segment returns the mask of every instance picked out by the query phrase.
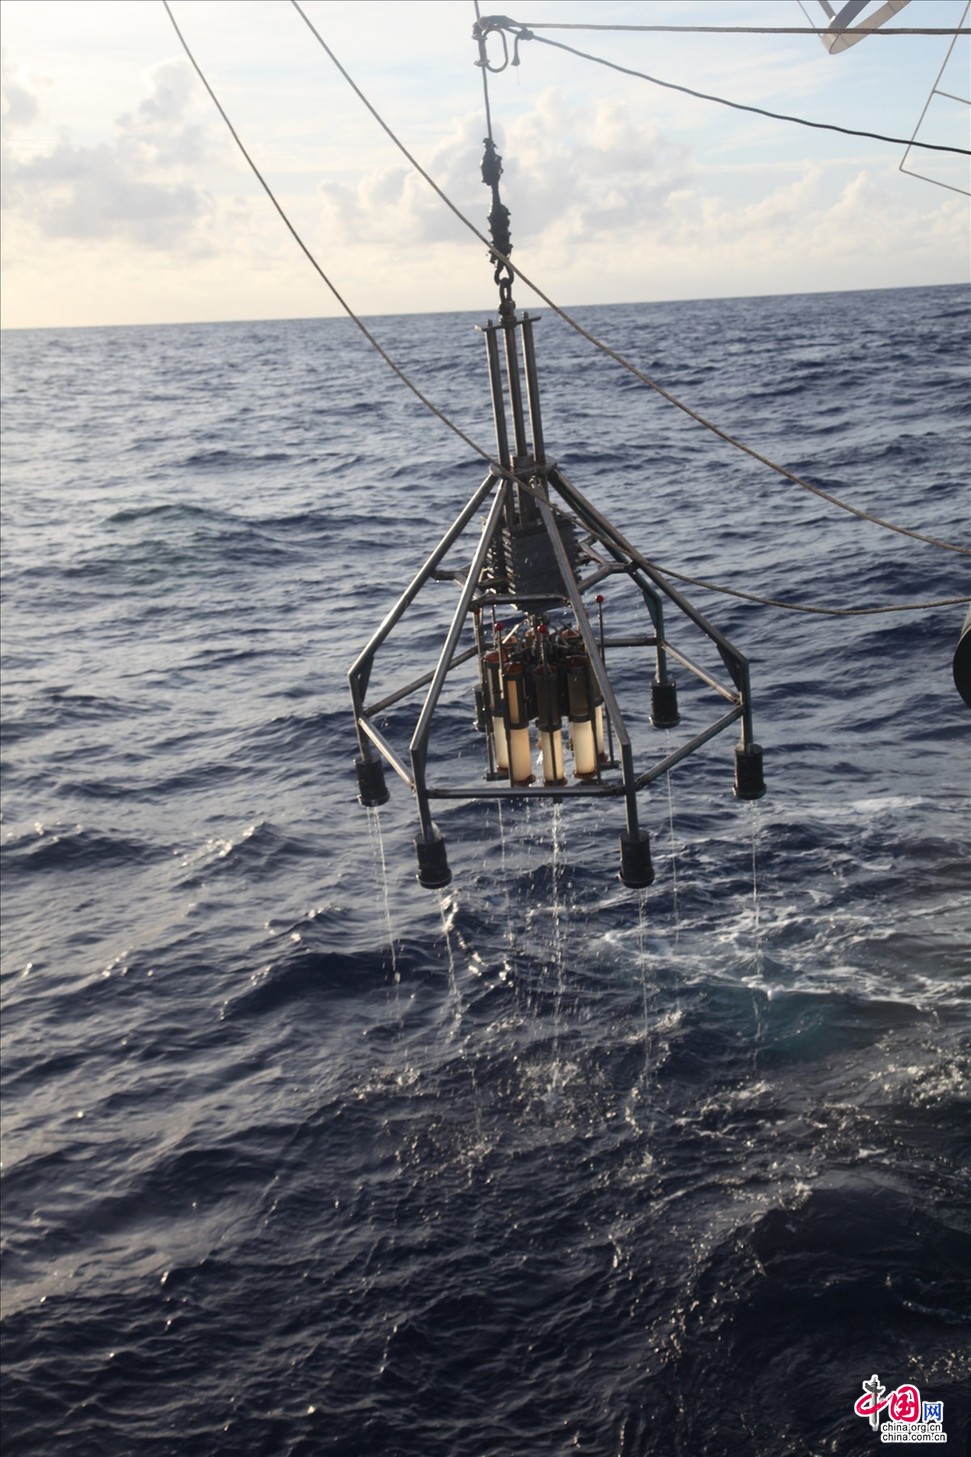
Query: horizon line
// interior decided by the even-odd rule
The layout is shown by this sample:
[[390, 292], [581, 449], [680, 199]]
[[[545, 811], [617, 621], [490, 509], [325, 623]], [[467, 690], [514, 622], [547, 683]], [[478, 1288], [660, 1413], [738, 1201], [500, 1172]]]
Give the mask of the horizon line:
[[[778, 293], [732, 294], [715, 294], [681, 298], [615, 301], [610, 303], [591, 303], [562, 305], [573, 310], [603, 308], [658, 307], [681, 304], [775, 298], [822, 297], [854, 293], [893, 292], [939, 288], [971, 287], [971, 278], [926, 284], [907, 284], [864, 288], [812, 289]], [[87, 329], [161, 328], [341, 320], [353, 323], [352, 317], [344, 311], [328, 314], [303, 314], [247, 317], [228, 319], [147, 320], [124, 323], [72, 324], [0, 324], [0, 333], [57, 331]], [[390, 311], [378, 313], [361, 313], [355, 316], [364, 320], [463, 314], [480, 314], [484, 311], [479, 307], [464, 308]], [[550, 308], [541, 302], [538, 307]], [[487, 313], [496, 311], [486, 308]]]

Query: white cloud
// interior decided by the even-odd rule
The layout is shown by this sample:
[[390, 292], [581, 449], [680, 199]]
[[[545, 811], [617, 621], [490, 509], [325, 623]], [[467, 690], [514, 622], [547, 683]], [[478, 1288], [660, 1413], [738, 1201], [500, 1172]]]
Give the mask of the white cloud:
[[[574, 242], [582, 236], [590, 241], [634, 229], [655, 217], [668, 195], [682, 187], [693, 170], [687, 148], [665, 137], [658, 127], [640, 122], [626, 105], [607, 100], [585, 109], [570, 108], [557, 87], [540, 93], [531, 109], [512, 124], [498, 144], [505, 160], [500, 192], [510, 211], [514, 253], [552, 233]], [[405, 161], [367, 171], [354, 185], [327, 181], [319, 186], [324, 230], [328, 238], [345, 242], [363, 239], [406, 247], [443, 242], [470, 236], [423, 179]], [[480, 180], [482, 117], [472, 114], [455, 121], [429, 157], [427, 171], [466, 217], [485, 233], [492, 195]]]
[[[317, 188], [325, 238], [345, 243], [381, 243], [406, 247], [454, 240], [466, 230], [402, 155], [399, 160], [383, 163], [364, 172], [354, 184], [326, 179]], [[479, 227], [484, 229], [490, 194], [482, 186], [474, 191], [482, 151], [481, 118], [472, 115], [452, 121], [446, 134], [422, 163], [448, 197]]]
[[[585, 65], [538, 46], [524, 49], [522, 70], [492, 78], [491, 97], [516, 263], [564, 304], [903, 284], [959, 279], [968, 257], [966, 200], [897, 174], [894, 149], [747, 117]], [[19, 67], [5, 77], [6, 324], [45, 324], [284, 316], [334, 312], [336, 307], [260, 192], [185, 59], [179, 56], [161, 5], [16, 0], [5, 4], [6, 42]], [[351, 305], [361, 313], [490, 307], [495, 295], [485, 249], [395, 151], [285, 6], [248, 1], [238, 26], [225, 24], [230, 6], [199, 2], [182, 8], [199, 59], [295, 227]], [[467, 24], [457, 18], [465, 0], [405, 6], [380, 0], [310, 0], [309, 12], [357, 81], [466, 216], [485, 233], [491, 197], [479, 178], [484, 119]], [[857, 48], [847, 61], [793, 39], [604, 35], [589, 44], [648, 71], [737, 99], [896, 133], [911, 129], [944, 52], [925, 53], [926, 79], [892, 45]], [[733, 0], [732, 21], [758, 20], [768, 0]], [[538, 0], [534, 20], [572, 18], [564, 0]], [[642, 4], [602, 0], [611, 19], [642, 19]], [[676, 21], [705, 18], [705, 9], [680, 0], [665, 8]]]
[[4, 138], [8, 140], [11, 134], [33, 122], [38, 114], [39, 103], [37, 98], [31, 90], [28, 79], [13, 68], [4, 60], [2, 72], [2, 94], [0, 94], [0, 107], [2, 107], [3, 129]]
[[[771, 186], [753, 202], [716, 195], [696, 184], [669, 191], [653, 222], [607, 236], [577, 255], [548, 238], [520, 259], [524, 271], [537, 279], [555, 299], [623, 301], [647, 297], [670, 298], [897, 286], [907, 276], [945, 281], [957, 277], [967, 252], [967, 214], [961, 198], [944, 199], [930, 213], [923, 193], [902, 194], [896, 178], [892, 183], [863, 168], [835, 188], [826, 168], [807, 162], [797, 175]], [[597, 280], [597, 295], [585, 281], [585, 276]]]
[[4, 191], [7, 220], [52, 239], [101, 240], [122, 238], [141, 247], [167, 249], [193, 243], [197, 251], [203, 245], [199, 225], [212, 210], [213, 202], [202, 187], [182, 170], [202, 161], [205, 151], [201, 126], [186, 119], [190, 80], [182, 63], [165, 62], [152, 69], [147, 78], [149, 94], [135, 112], [118, 117], [113, 141], [80, 145], [64, 135], [44, 150], [20, 150], [18, 130], [40, 116], [40, 100], [17, 76], [3, 77], [4, 113], [10, 123], [4, 142]]

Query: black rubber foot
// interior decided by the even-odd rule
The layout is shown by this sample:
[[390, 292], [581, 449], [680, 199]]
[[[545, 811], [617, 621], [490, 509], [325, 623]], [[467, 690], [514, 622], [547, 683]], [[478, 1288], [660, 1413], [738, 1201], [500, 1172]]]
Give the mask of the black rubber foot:
[[634, 835], [627, 831], [622, 832], [620, 836], [620, 855], [621, 865], [619, 877], [624, 884], [632, 888], [643, 888], [651, 885], [655, 877], [650, 855], [649, 836], [646, 831], [640, 830]]
[[428, 836], [420, 833], [414, 841], [418, 862], [417, 878], [420, 884], [427, 888], [440, 888], [449, 884], [453, 878], [448, 864], [445, 841], [437, 827], [433, 825]]
[[737, 798], [744, 800], [757, 800], [765, 794], [766, 790], [763, 774], [763, 751], [759, 745], [753, 744], [746, 750], [740, 744], [735, 747], [735, 772], [734, 793]]
[[668, 728], [676, 726], [680, 718], [677, 699], [677, 687], [675, 679], [670, 679], [665, 682], [654, 680], [651, 686], [651, 709], [650, 720], [653, 726], [660, 728]]
[[368, 807], [373, 807], [386, 803], [390, 797], [385, 780], [383, 761], [379, 758], [356, 757], [355, 764], [358, 780], [360, 803]]

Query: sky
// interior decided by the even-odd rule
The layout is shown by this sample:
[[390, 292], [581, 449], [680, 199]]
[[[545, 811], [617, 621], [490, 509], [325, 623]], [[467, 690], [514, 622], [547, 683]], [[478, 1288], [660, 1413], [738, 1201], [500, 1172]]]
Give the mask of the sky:
[[[906, 165], [934, 180], [902, 173], [903, 146], [803, 128], [694, 99], [526, 40], [517, 66], [488, 77], [516, 263], [562, 306], [954, 283], [969, 277], [969, 197], [939, 184], [969, 186], [967, 160], [911, 151]], [[183, 52], [160, 0], [2, 0], [3, 174], [2, 325], [48, 327], [322, 316], [342, 312], [266, 199]], [[414, 171], [355, 96], [289, 0], [171, 0], [172, 11], [218, 96], [298, 232], [352, 308], [361, 315], [493, 308], [495, 292], [486, 251]], [[677, 84], [800, 117], [910, 138], [930, 98], [917, 139], [969, 146], [969, 38], [961, 35], [938, 82], [951, 41], [939, 36], [868, 37], [835, 57], [813, 36], [549, 30], [536, 32]], [[472, 35], [474, 0], [304, 0], [304, 11], [382, 116], [458, 207], [483, 231], [491, 202], [479, 171], [485, 127], [482, 76]], [[806, 26], [798, 0], [504, 0], [502, 12], [526, 23]], [[965, 0], [913, 0], [887, 27], [968, 25]], [[535, 296], [518, 286], [516, 303], [529, 307]], [[818, 0], [802, 0], [818, 23]]]

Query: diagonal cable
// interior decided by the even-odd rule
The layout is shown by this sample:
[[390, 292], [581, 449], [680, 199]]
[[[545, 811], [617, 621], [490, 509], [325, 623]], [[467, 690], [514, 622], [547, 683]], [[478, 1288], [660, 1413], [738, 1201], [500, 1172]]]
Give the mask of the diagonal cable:
[[644, 80], [654, 85], [736, 110], [813, 129], [830, 131], [844, 135], [880, 141], [902, 146], [912, 145], [927, 150], [971, 156], [971, 152], [966, 148], [922, 142], [911, 142], [907, 139], [779, 113], [753, 105], [741, 103], [665, 80], [541, 35], [534, 34], [532, 29], [506, 17], [492, 17], [497, 23], [492, 29], [511, 30], [518, 40], [531, 40], [631, 77]]
[[[715, 435], [786, 479], [846, 512], [891, 531], [942, 549], [971, 556], [971, 548], [956, 545], [893, 523], [855, 507], [791, 471], [729, 434], [644, 373], [628, 359], [589, 331], [553, 300], [519, 268], [514, 269], [520, 279], [572, 329], [663, 398]], [[508, 258], [499, 253], [494, 246], [458, 208], [407, 148], [356, 83], [305, 14], [297, 0], [290, 1], [350, 87], [402, 154], [464, 226], [511, 269], [515, 267]]]
[[471, 450], [485, 461], [498, 476], [518, 480], [510, 470], [496, 461], [438, 408], [405, 373], [356, 314], [323, 269], [285, 212], [239, 135], [198, 63], [175, 19], [168, 0], [161, 0], [186, 55], [227, 127], [239, 150], [289, 232], [307, 259], [343, 310], [388, 366], [425, 407], [451, 429]]
[[[419, 400], [422, 404], [489, 465], [497, 475], [514, 481], [531, 495], [538, 495], [531, 484], [494, 460], [419, 389], [380, 344], [354, 312], [321, 267], [287, 216], [241, 139], [198, 63], [175, 19], [167, 0], [161, 0], [187, 57], [226, 125], [238, 148], [293, 238], [343, 310], [392, 371]], [[870, 615], [882, 613], [925, 610], [970, 602], [971, 598], [958, 598], [857, 608], [826, 608], [771, 599], [687, 576], [649, 561], [648, 565], [658, 572], [700, 587], [761, 605], [789, 611], [832, 616]]]

